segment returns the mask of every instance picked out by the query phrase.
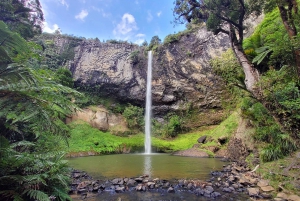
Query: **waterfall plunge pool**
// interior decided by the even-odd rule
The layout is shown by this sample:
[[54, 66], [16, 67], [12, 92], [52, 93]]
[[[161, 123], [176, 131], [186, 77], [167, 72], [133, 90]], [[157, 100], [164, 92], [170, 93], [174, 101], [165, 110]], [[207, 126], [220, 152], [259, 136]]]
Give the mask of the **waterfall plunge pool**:
[[[187, 179], [206, 180], [211, 178], [210, 172], [213, 171], [221, 170], [226, 163], [214, 158], [201, 158], [191, 157], [175, 156], [168, 154], [117, 154], [115, 155], [111, 155], [93, 156], [74, 158], [69, 159], [69, 165], [75, 169], [81, 170], [86, 172], [95, 179], [104, 180], [111, 180], [115, 178], [134, 178], [145, 174], [149, 175], [152, 179], [156, 178], [163, 179], [170, 181], [172, 180]], [[175, 193], [168, 193], [165, 191], [154, 190], [154, 191], [139, 192], [134, 190], [121, 193], [117, 193], [113, 191], [106, 191], [95, 194], [89, 194], [85, 200], [90, 201], [114, 201], [118, 200], [125, 201], [130, 201], [134, 200], [145, 201], [167, 200], [174, 201], [205, 201], [212, 200], [212, 198], [207, 198], [202, 196], [198, 196], [194, 193], [186, 191], [175, 191]], [[249, 198], [246, 194], [239, 193], [235, 193], [216, 198], [221, 201], [246, 200]], [[79, 195], [71, 195], [72, 199], [75, 201], [83, 200]]]
[[221, 170], [225, 163], [216, 158], [201, 158], [191, 157], [175, 156], [168, 154], [118, 154], [114, 155], [108, 155], [96, 156], [82, 157], [69, 159], [69, 164], [72, 168], [86, 171], [90, 175], [96, 179], [109, 179], [125, 177], [137, 177], [146, 174], [153, 178], [157, 178], [169, 180], [176, 179], [199, 179], [204, 180], [210, 178], [210, 172], [214, 170]]

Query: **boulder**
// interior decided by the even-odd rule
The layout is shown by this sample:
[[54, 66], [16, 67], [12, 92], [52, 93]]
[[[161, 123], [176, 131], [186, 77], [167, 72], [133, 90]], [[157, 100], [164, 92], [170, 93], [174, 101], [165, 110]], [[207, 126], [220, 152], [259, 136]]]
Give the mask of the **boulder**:
[[228, 188], [223, 188], [223, 190], [221, 191], [231, 193], [232, 191], [232, 189]]
[[131, 179], [130, 178], [127, 182], [127, 186], [130, 187], [131, 187], [135, 186], [137, 182], [135, 180]]
[[248, 195], [251, 196], [255, 196], [253, 197], [258, 196], [259, 192], [259, 189], [257, 188], [247, 188]]
[[83, 189], [87, 187], [87, 183], [85, 182], [80, 182], [77, 187], [77, 189]]
[[297, 195], [289, 195], [288, 198], [289, 201], [300, 201], [300, 197]]
[[120, 179], [118, 178], [116, 178], [111, 181], [111, 182], [113, 185], [117, 185], [119, 183]]
[[268, 199], [272, 198], [272, 195], [271, 195], [267, 193], [261, 193], [261, 195], [264, 199]]
[[138, 184], [135, 189], [137, 191], [143, 191], [143, 185], [142, 184]]
[[191, 190], [193, 188], [193, 184], [192, 183], [188, 183], [187, 188], [189, 190]]
[[268, 186], [269, 185], [269, 181], [267, 180], [260, 180], [257, 184], [257, 186], [261, 187]]
[[175, 193], [175, 191], [173, 187], [169, 187], [167, 191], [169, 193]]
[[125, 191], [125, 187], [116, 187], [115, 190], [116, 193], [120, 193]]
[[210, 194], [214, 192], [214, 190], [212, 186], [206, 186], [205, 189], [206, 193], [209, 193]]
[[280, 192], [279, 192], [276, 197], [279, 198], [285, 199], [285, 201], [288, 197], [288, 195], [284, 193]]
[[79, 194], [87, 194], [87, 190], [85, 189], [80, 189], [76, 192]]
[[268, 192], [276, 190], [271, 186], [262, 186], [261, 189], [263, 192]]
[[197, 143], [203, 143], [204, 144], [206, 140], [207, 136], [205, 135], [203, 136], [201, 136], [200, 139], [199, 137], [197, 141], [199, 142]]
[[211, 194], [211, 198], [212, 196], [213, 198], [221, 196], [222, 195], [218, 192], [214, 192]]

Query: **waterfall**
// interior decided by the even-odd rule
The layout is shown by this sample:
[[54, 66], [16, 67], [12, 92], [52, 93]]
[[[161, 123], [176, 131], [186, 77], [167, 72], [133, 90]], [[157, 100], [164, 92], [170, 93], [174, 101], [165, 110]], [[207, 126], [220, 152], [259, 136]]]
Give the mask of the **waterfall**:
[[145, 123], [145, 154], [150, 154], [151, 152], [151, 116], [152, 98], [152, 94], [151, 90], [152, 86], [152, 51], [149, 51], [148, 54], [148, 61], [147, 76], [147, 80], [146, 99], [146, 104]]

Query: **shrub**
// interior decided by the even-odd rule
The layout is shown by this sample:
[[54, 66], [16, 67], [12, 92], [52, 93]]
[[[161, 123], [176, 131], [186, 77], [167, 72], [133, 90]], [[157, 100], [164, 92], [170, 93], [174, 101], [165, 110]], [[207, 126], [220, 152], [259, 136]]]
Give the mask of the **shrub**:
[[181, 130], [182, 126], [182, 120], [178, 115], [170, 114], [169, 114], [165, 120], [163, 121], [165, 122], [158, 122], [157, 120], [153, 120], [152, 124], [153, 126], [153, 133], [158, 136], [160, 136], [166, 138], [172, 137], [176, 137]]
[[134, 65], [138, 63], [140, 59], [139, 58], [139, 51], [138, 50], [131, 52], [131, 53], [129, 57], [131, 61], [132, 64]]
[[144, 126], [144, 112], [143, 108], [138, 107], [136, 106], [130, 105], [126, 107], [123, 113], [124, 118], [125, 117], [129, 128], [133, 129], [137, 129], [141, 130]]
[[6, 139], [0, 136], [0, 145], [1, 143], [0, 152], [0, 196], [5, 200], [32, 200], [49, 201], [51, 196], [55, 197], [59, 200], [71, 200], [67, 193], [69, 181], [69, 169], [67, 166], [67, 162], [63, 160], [64, 154], [62, 153], [56, 153], [50, 152], [42, 154], [34, 153], [30, 152], [29, 150], [34, 147], [34, 144], [26, 141], [21, 141], [10, 145]]
[[256, 129], [255, 133], [253, 137], [256, 141], [263, 144], [262, 152], [261, 150], [260, 154], [261, 159], [265, 162], [268, 161], [276, 160], [283, 157], [296, 150], [297, 146], [295, 142], [288, 133], [283, 132], [278, 124], [274, 119], [268, 110], [260, 103], [255, 101], [248, 98], [242, 102], [242, 113], [252, 120], [252, 123]]

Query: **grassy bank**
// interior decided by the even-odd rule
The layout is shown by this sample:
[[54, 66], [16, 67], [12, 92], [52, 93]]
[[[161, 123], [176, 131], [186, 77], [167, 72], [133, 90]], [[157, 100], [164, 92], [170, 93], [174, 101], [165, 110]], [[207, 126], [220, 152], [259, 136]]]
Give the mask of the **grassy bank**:
[[[108, 132], [102, 132], [97, 129], [92, 127], [88, 124], [83, 122], [74, 122], [70, 124], [71, 131], [71, 135], [68, 141], [70, 146], [64, 148], [70, 153], [68, 154], [76, 156], [76, 153], [81, 153], [78, 155], [92, 155], [96, 154], [119, 153], [139, 151], [143, 151], [144, 143], [144, 134], [139, 134], [126, 137], [122, 137], [113, 135]], [[231, 115], [223, 122], [217, 126], [204, 127], [199, 131], [195, 131], [191, 133], [180, 134], [175, 138], [163, 139], [152, 137], [152, 145], [156, 151], [163, 152], [171, 152], [188, 149], [192, 147], [197, 143], [197, 139], [203, 135], [207, 135], [210, 140], [209, 144], [215, 144], [219, 136], [229, 136], [235, 131], [238, 124], [238, 119], [239, 117], [236, 112]]]

